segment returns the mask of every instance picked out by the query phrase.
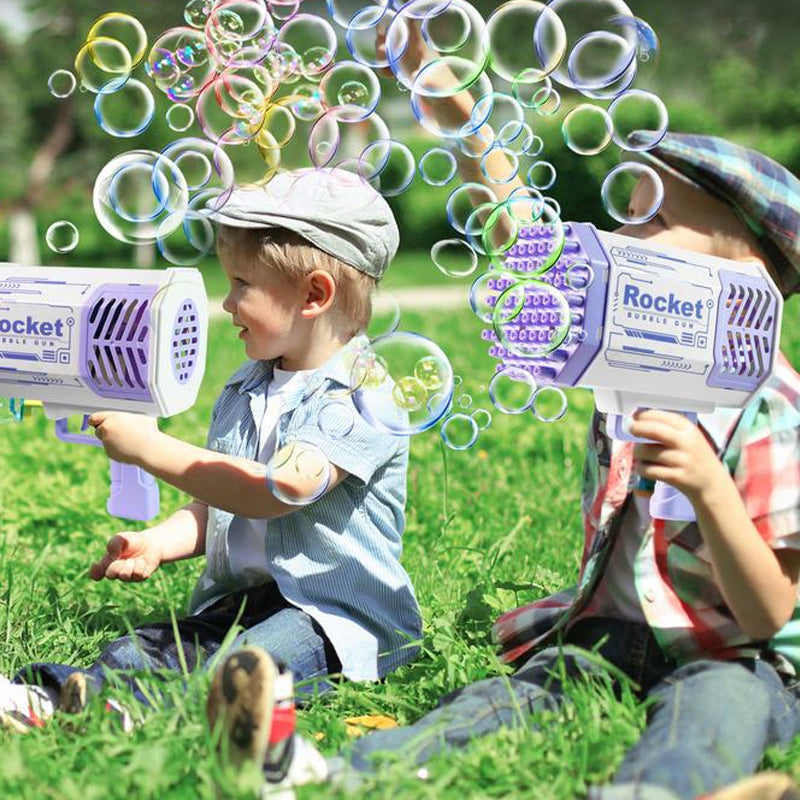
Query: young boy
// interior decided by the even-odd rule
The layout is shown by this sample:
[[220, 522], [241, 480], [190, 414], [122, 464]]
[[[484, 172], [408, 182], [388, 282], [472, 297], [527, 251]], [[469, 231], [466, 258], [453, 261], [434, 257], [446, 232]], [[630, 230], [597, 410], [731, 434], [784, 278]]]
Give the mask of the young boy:
[[[789, 800], [800, 796], [786, 777], [766, 774], [735, 783], [755, 771], [767, 746], [788, 744], [800, 731], [800, 692], [794, 667], [770, 646], [770, 640], [788, 622], [795, 608], [800, 560], [800, 377], [781, 354], [775, 375], [744, 411], [723, 409], [700, 417], [697, 427], [672, 412], [646, 411], [636, 413], [630, 433], [657, 443], [637, 445], [608, 438], [603, 414], [596, 413], [590, 427], [582, 493], [586, 538], [579, 586], [503, 615], [494, 629], [506, 661], [519, 666], [512, 679], [492, 678], [458, 690], [412, 726], [375, 732], [358, 741], [349, 756], [349, 770], [370, 770], [374, 753], [393, 751], [414, 765], [505, 726], [536, 723], [520, 713], [555, 708], [566, 699], [554, 668], [561, 659], [571, 679], [603, 671], [578, 650], [599, 647], [599, 653], [636, 682], [642, 698], [653, 698], [645, 733], [624, 759], [610, 786], [590, 790], [590, 797], [608, 800], [671, 800], [713, 796], [722, 800]], [[732, 259], [763, 261], [786, 298], [797, 292], [800, 281], [800, 181], [771, 159], [718, 138], [669, 135], [649, 155], [664, 179], [666, 199], [658, 215], [644, 225], [622, 227], [626, 235]], [[655, 480], [667, 481], [689, 497], [697, 514], [696, 523], [666, 522], [649, 517], [648, 500]], [[287, 782], [335, 777], [343, 762], [312, 760], [305, 751], [283, 766]], [[275, 699], [255, 680], [251, 701], [267, 709]], [[636, 192], [634, 214], [649, 200]], [[585, 570], [590, 553], [598, 571]]]
[[[398, 229], [386, 201], [366, 183], [347, 172], [308, 170], [279, 174], [264, 188], [236, 189], [225, 207], [215, 215], [219, 228], [219, 254], [231, 288], [223, 303], [250, 359], [228, 381], [213, 408], [207, 450], [176, 440], [134, 414], [96, 413], [90, 420], [111, 459], [137, 464], [195, 499], [165, 521], [145, 531], [120, 533], [109, 540], [106, 555], [91, 567], [92, 579], [145, 580], [163, 563], [205, 555], [208, 562], [190, 601], [190, 615], [177, 623], [178, 642], [170, 623], [147, 625], [111, 643], [88, 669], [36, 663], [0, 686], [0, 720], [21, 729], [38, 723], [60, 706], [73, 711], [85, 706], [88, 691], [99, 688], [111, 670], [181, 671], [181, 656], [190, 670], [209, 661], [235, 622], [244, 629], [232, 644], [235, 649], [246, 643], [262, 648], [298, 682], [338, 675], [354, 680], [376, 680], [413, 658], [421, 631], [420, 614], [410, 579], [400, 563], [409, 440], [377, 431], [354, 410], [350, 393], [350, 367], [370, 317], [371, 291], [394, 257], [398, 243]], [[291, 444], [286, 467], [275, 470], [274, 493], [267, 486], [265, 465], [275, 452]], [[314, 469], [301, 469], [304, 451]], [[321, 486], [316, 473], [327, 474]]]

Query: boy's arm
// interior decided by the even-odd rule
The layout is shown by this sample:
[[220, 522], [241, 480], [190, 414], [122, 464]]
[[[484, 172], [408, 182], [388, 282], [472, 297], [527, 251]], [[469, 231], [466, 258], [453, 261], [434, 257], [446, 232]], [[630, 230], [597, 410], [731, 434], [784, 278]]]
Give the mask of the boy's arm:
[[769, 639], [789, 620], [795, 607], [800, 556], [797, 551], [774, 551], [761, 536], [749, 516], [737, 487], [697, 426], [691, 424], [683, 416], [662, 411], [649, 410], [636, 412], [629, 432], [635, 436], [654, 440], [660, 443], [636, 445], [637, 471], [650, 480], [667, 482], [688, 496], [695, 510], [700, 531], [709, 553], [716, 583], [742, 631], [757, 641]]
[[165, 521], [141, 533], [148, 539], [160, 544], [161, 563], [165, 563], [197, 557], [205, 553], [205, 539], [208, 516], [208, 504], [199, 500], [195, 500], [176, 512]]

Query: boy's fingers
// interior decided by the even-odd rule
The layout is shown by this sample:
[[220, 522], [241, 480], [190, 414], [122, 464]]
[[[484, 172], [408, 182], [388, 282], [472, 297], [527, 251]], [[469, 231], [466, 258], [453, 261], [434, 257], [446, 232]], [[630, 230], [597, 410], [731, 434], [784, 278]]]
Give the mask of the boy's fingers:
[[629, 430], [630, 434], [638, 438], [642, 438], [651, 439], [663, 445], [674, 446], [677, 444], [679, 431], [674, 427], [660, 421], [648, 420], [634, 419], [630, 426]]
[[685, 428], [688, 422], [685, 417], [680, 414], [673, 412], [665, 411], [658, 409], [638, 409], [632, 416], [633, 421], [649, 421], [658, 422], [668, 426], [679, 430]]

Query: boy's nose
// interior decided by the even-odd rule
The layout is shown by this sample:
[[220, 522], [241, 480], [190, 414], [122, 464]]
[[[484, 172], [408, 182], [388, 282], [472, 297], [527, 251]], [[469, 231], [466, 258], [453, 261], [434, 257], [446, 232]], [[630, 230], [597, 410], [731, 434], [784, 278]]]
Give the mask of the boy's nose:
[[222, 305], [223, 310], [227, 313], [233, 314], [235, 308], [235, 304], [232, 299], [230, 292], [224, 299]]

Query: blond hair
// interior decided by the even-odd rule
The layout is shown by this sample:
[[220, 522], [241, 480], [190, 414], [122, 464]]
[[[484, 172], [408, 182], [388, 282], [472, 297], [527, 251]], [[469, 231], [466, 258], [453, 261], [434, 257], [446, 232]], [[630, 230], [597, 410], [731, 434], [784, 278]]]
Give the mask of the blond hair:
[[333, 308], [344, 324], [350, 336], [366, 330], [371, 318], [371, 295], [376, 285], [375, 279], [316, 247], [299, 235], [286, 229], [245, 229], [221, 225], [218, 230], [217, 246], [220, 257], [226, 254], [242, 268], [253, 269], [263, 268], [272, 270], [291, 284], [295, 284], [301, 278], [316, 270], [321, 270], [330, 274], [336, 286]]

